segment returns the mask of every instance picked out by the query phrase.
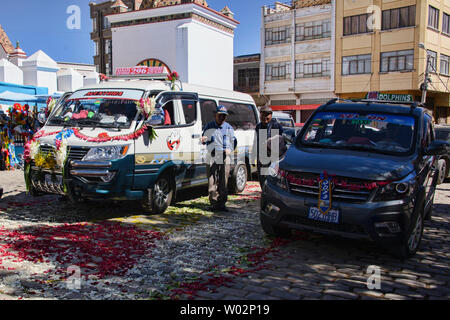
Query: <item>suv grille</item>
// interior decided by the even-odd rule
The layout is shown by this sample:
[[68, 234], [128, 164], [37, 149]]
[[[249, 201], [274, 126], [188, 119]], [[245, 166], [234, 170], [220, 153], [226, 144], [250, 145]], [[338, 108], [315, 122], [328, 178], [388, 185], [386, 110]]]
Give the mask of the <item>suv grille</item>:
[[[287, 182], [291, 193], [317, 199], [319, 196], [319, 185], [320, 175], [309, 173], [296, 173], [290, 172], [289, 175], [291, 175], [297, 180], [302, 179], [309, 182], [305, 184], [300, 184], [290, 181]], [[366, 202], [369, 198], [372, 192], [366, 188], [358, 188], [358, 190], [353, 190], [333, 185], [332, 192], [332, 199], [344, 202]], [[355, 179], [336, 177], [338, 181], [343, 180], [351, 184], [355, 184], [361, 186], [365, 185], [367, 181]]]
[[[81, 161], [87, 153], [88, 152], [90, 148], [84, 147], [70, 147], [68, 158], [68, 160], [70, 160]], [[50, 151], [53, 155], [55, 149], [51, 146], [47, 145], [42, 145], [40, 150], [44, 153], [49, 153]]]

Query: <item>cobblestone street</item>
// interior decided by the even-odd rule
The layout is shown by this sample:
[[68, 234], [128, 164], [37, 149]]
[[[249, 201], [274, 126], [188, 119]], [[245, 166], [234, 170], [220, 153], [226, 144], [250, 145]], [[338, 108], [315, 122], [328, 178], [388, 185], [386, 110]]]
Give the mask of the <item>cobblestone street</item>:
[[[6, 190], [0, 204], [0, 299], [178, 299], [193, 298], [198, 300], [353, 299], [450, 299], [450, 181], [439, 186], [435, 199], [432, 222], [426, 222], [421, 246], [417, 255], [406, 261], [400, 261], [372, 243], [298, 232], [289, 240], [266, 238], [259, 224], [258, 202], [260, 191], [258, 183], [250, 182], [244, 194], [230, 197], [228, 214], [208, 212], [209, 202], [202, 190], [196, 199], [181, 199], [163, 215], [145, 216], [136, 203], [104, 203], [88, 202], [75, 207], [54, 196], [34, 198], [26, 195], [21, 171], [0, 172], [0, 185]], [[369, 266], [379, 266], [381, 276], [380, 289], [368, 290]], [[80, 287], [69, 287], [73, 279], [70, 267], [79, 268]]]

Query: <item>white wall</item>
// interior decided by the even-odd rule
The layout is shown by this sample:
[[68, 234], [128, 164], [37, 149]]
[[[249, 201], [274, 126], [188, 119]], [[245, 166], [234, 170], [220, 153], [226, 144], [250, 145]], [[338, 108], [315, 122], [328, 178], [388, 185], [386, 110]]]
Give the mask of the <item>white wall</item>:
[[114, 28], [112, 32], [113, 49], [113, 68], [136, 66], [140, 62], [147, 59], [158, 59], [167, 64], [170, 69], [179, 73], [181, 81], [201, 85], [230, 90], [233, 90], [233, 80], [234, 36], [230, 34], [191, 19], [180, 20]]
[[[135, 66], [143, 60], [152, 58], [160, 60], [167, 64], [172, 71], [176, 69], [177, 55], [177, 50], [183, 49], [176, 46], [176, 27], [184, 23], [181, 21], [170, 21], [164, 22], [125, 27], [117, 28], [113, 29], [112, 33], [113, 51], [113, 66], [114, 70], [120, 67], [130, 67]], [[180, 73], [181, 77], [186, 75]]]
[[5, 59], [0, 59], [0, 82], [4, 82], [16, 84], [21, 85], [23, 85], [23, 74], [22, 70], [12, 63]]
[[193, 21], [189, 26], [188, 61], [188, 82], [191, 83], [229, 90], [233, 90], [233, 35], [205, 25]]

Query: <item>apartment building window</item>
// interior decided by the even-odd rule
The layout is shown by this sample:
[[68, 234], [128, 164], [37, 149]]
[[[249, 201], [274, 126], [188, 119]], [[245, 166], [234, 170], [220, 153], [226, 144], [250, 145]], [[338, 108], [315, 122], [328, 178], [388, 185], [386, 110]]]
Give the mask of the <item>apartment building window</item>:
[[93, 32], [97, 32], [97, 19], [95, 16], [92, 20], [93, 26]]
[[443, 13], [443, 21], [442, 32], [448, 35], [450, 35], [450, 15]]
[[107, 17], [105, 16], [103, 19], [103, 29], [109, 29], [111, 26]]
[[324, 21], [319, 21], [303, 23], [296, 25], [296, 29], [295, 40], [298, 41], [302, 41], [315, 39], [326, 38], [331, 37], [331, 20], [322, 20]]
[[367, 55], [360, 55], [343, 57], [342, 71], [342, 75], [370, 74], [371, 72], [371, 55], [369, 54]]
[[383, 10], [382, 17], [382, 30], [396, 29], [406, 27], [415, 26], [416, 14], [416, 6], [414, 5], [412, 6], [398, 8], [387, 10]]
[[406, 71], [413, 70], [414, 66], [414, 50], [407, 50], [403, 51], [398, 51], [381, 53], [381, 63], [380, 72], [387, 72]]
[[450, 57], [446, 55], [442, 54], [441, 53], [440, 60], [440, 74], [447, 76], [450, 76], [450, 72], [449, 68], [450, 64]]
[[296, 65], [295, 76], [297, 79], [302, 78], [306, 78], [323, 77], [331, 75], [330, 68], [330, 58], [323, 58], [325, 59], [307, 60], [302, 60], [296, 61]]
[[244, 69], [238, 70], [238, 86], [239, 88], [244, 90], [245, 91], [251, 91], [251, 89], [256, 89], [259, 85], [259, 68], [254, 68], [250, 69]]
[[283, 26], [281, 27], [266, 29], [265, 33], [266, 45], [278, 44], [285, 43], [289, 43], [290, 41], [290, 30], [289, 26]]
[[368, 14], [363, 14], [359, 15], [351, 16], [344, 18], [344, 36], [358, 34], [366, 33], [371, 31], [370, 29], [369, 31], [367, 24], [368, 18]]
[[106, 39], [105, 42], [105, 54], [110, 54], [112, 51], [112, 40], [110, 39]]
[[266, 64], [266, 72], [265, 77], [266, 81], [277, 80], [289, 79], [290, 77], [290, 63], [288, 62], [282, 62], [280, 63]]
[[431, 6], [429, 6], [429, 13], [428, 26], [437, 30], [439, 30], [439, 9], [437, 9]]
[[98, 56], [100, 52], [99, 49], [99, 43], [98, 41], [94, 41], [95, 49], [95, 56]]
[[436, 73], [437, 71], [437, 53], [433, 51], [429, 50], [427, 50], [427, 51], [429, 58], [429, 72]]

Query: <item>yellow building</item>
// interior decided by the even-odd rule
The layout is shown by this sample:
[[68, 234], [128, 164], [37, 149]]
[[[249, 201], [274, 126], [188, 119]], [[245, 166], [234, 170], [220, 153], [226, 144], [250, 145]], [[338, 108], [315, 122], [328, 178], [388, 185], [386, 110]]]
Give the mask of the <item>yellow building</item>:
[[369, 94], [376, 97], [421, 101], [422, 97], [421, 86], [424, 82], [428, 55], [430, 82], [427, 89], [426, 105], [431, 110], [437, 123], [450, 123], [450, 0], [345, 0], [336, 2], [336, 68], [335, 77], [336, 93], [341, 99], [364, 98]]

